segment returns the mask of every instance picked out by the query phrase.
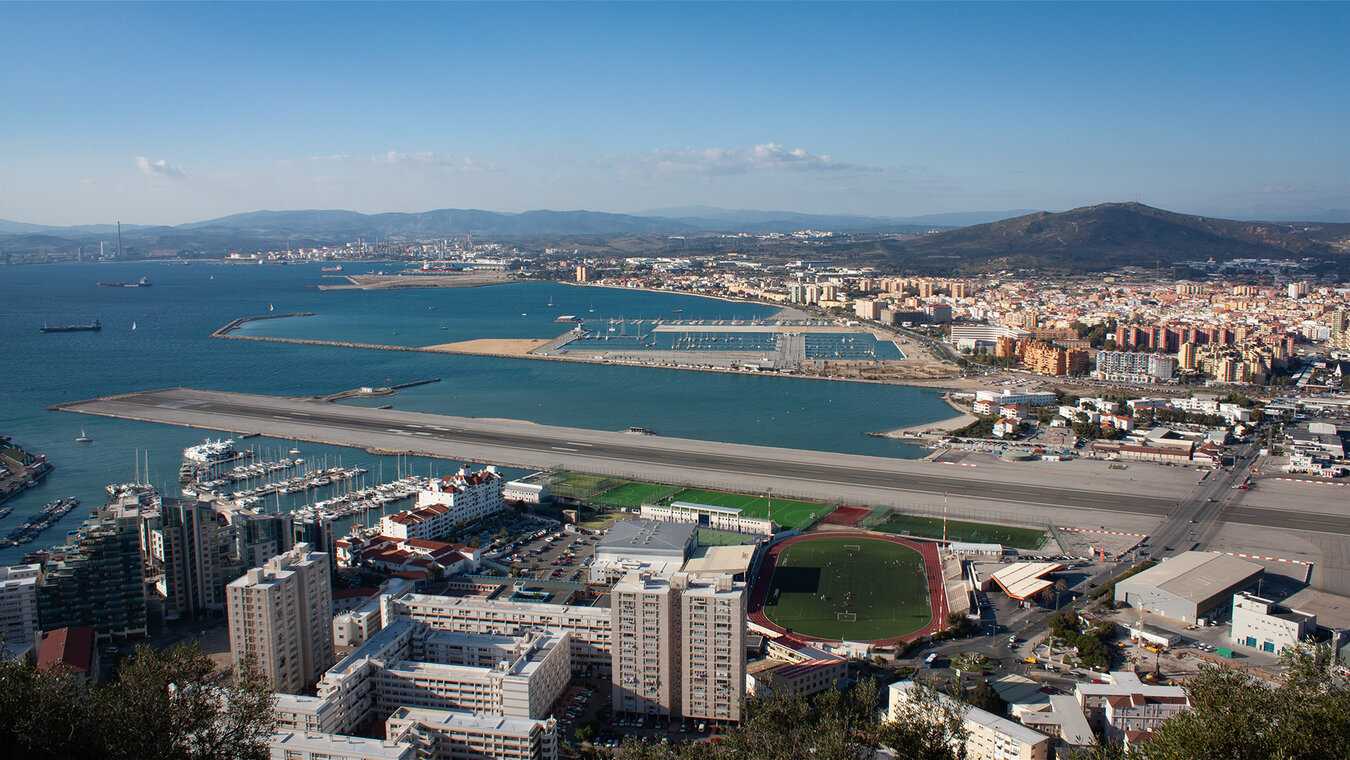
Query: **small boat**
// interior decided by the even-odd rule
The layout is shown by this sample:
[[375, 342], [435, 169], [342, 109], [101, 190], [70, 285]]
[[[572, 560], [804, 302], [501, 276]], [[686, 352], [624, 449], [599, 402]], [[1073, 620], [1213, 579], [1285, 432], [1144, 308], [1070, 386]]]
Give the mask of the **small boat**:
[[84, 429], [82, 427], [79, 435], [75, 440], [77, 442], [91, 442], [94, 440], [92, 438], [87, 436]]
[[302, 452], [297, 448], [291, 448], [288, 453], [293, 456], [298, 455]]

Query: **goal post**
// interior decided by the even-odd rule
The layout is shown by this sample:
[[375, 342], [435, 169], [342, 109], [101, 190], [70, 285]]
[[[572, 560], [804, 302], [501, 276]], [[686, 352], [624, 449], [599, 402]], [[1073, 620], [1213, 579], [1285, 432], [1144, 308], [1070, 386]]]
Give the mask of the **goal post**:
[[836, 612], [836, 618], [838, 621], [851, 622], [855, 622], [857, 619], [857, 613], [845, 612]]
[[847, 544], [842, 547], [844, 551], [854, 552], [858, 552], [862, 549], [860, 545], [851, 545]]

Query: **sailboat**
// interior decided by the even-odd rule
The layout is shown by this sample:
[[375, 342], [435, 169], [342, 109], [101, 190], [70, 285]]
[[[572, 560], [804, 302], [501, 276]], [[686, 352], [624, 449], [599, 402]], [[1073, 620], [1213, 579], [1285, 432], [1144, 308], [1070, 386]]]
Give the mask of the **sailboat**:
[[134, 331], [137, 329], [135, 320], [133, 323], [131, 327], [131, 330]]
[[554, 307], [555, 305], [552, 295], [550, 295], [549, 301], [547, 305], [549, 307]]
[[272, 311], [274, 311], [274, 305], [269, 303], [269, 312]]
[[91, 442], [94, 440], [90, 437], [88, 437], [84, 429], [81, 427], [80, 435], [74, 440], [77, 442]]

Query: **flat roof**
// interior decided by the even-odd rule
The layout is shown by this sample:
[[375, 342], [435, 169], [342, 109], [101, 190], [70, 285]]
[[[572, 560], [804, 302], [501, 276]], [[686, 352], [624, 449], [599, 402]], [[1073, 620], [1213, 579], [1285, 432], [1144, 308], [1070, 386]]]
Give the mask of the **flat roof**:
[[402, 706], [390, 716], [390, 720], [399, 719], [409, 720], [435, 728], [457, 728], [471, 730], [508, 732], [527, 735], [537, 726], [546, 721], [526, 718], [490, 714], [476, 715], [472, 713]]
[[373, 759], [402, 760], [416, 756], [413, 745], [374, 739], [314, 732], [280, 731], [273, 734], [269, 741], [270, 748], [308, 753], [317, 752], [336, 757], [357, 757]]
[[1198, 603], [1206, 600], [1262, 573], [1263, 567], [1227, 554], [1195, 551], [1188, 551], [1165, 560], [1159, 564], [1122, 581], [1117, 584], [1127, 588], [1150, 586], [1173, 595]]
[[614, 523], [597, 545], [595, 550], [647, 552], [657, 554], [677, 552], [683, 555], [685, 548], [693, 541], [698, 526], [691, 524], [667, 522], [652, 520], [625, 520]]
[[757, 548], [755, 545], [735, 545], [733, 546], [716, 546], [698, 547], [685, 564], [683, 570], [688, 573], [704, 575], [741, 574], [746, 572]]
[[704, 504], [700, 503], [681, 501], [674, 501], [668, 506], [675, 508], [704, 512], [714, 512], [728, 514], [739, 515], [743, 509]]

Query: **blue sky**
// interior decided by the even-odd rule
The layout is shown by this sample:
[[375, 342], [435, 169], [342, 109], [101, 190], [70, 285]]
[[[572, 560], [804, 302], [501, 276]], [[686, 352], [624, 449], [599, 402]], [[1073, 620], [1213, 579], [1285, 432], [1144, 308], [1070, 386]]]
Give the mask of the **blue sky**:
[[960, 210], [1056, 209], [1132, 199], [1179, 211], [1248, 218], [1301, 217], [1350, 207], [1350, 3], [715, 4], [0, 3], [0, 218], [48, 224], [179, 223], [258, 209], [341, 208], [373, 213], [456, 207], [514, 211], [543, 208], [628, 212], [687, 205], [900, 216]]

